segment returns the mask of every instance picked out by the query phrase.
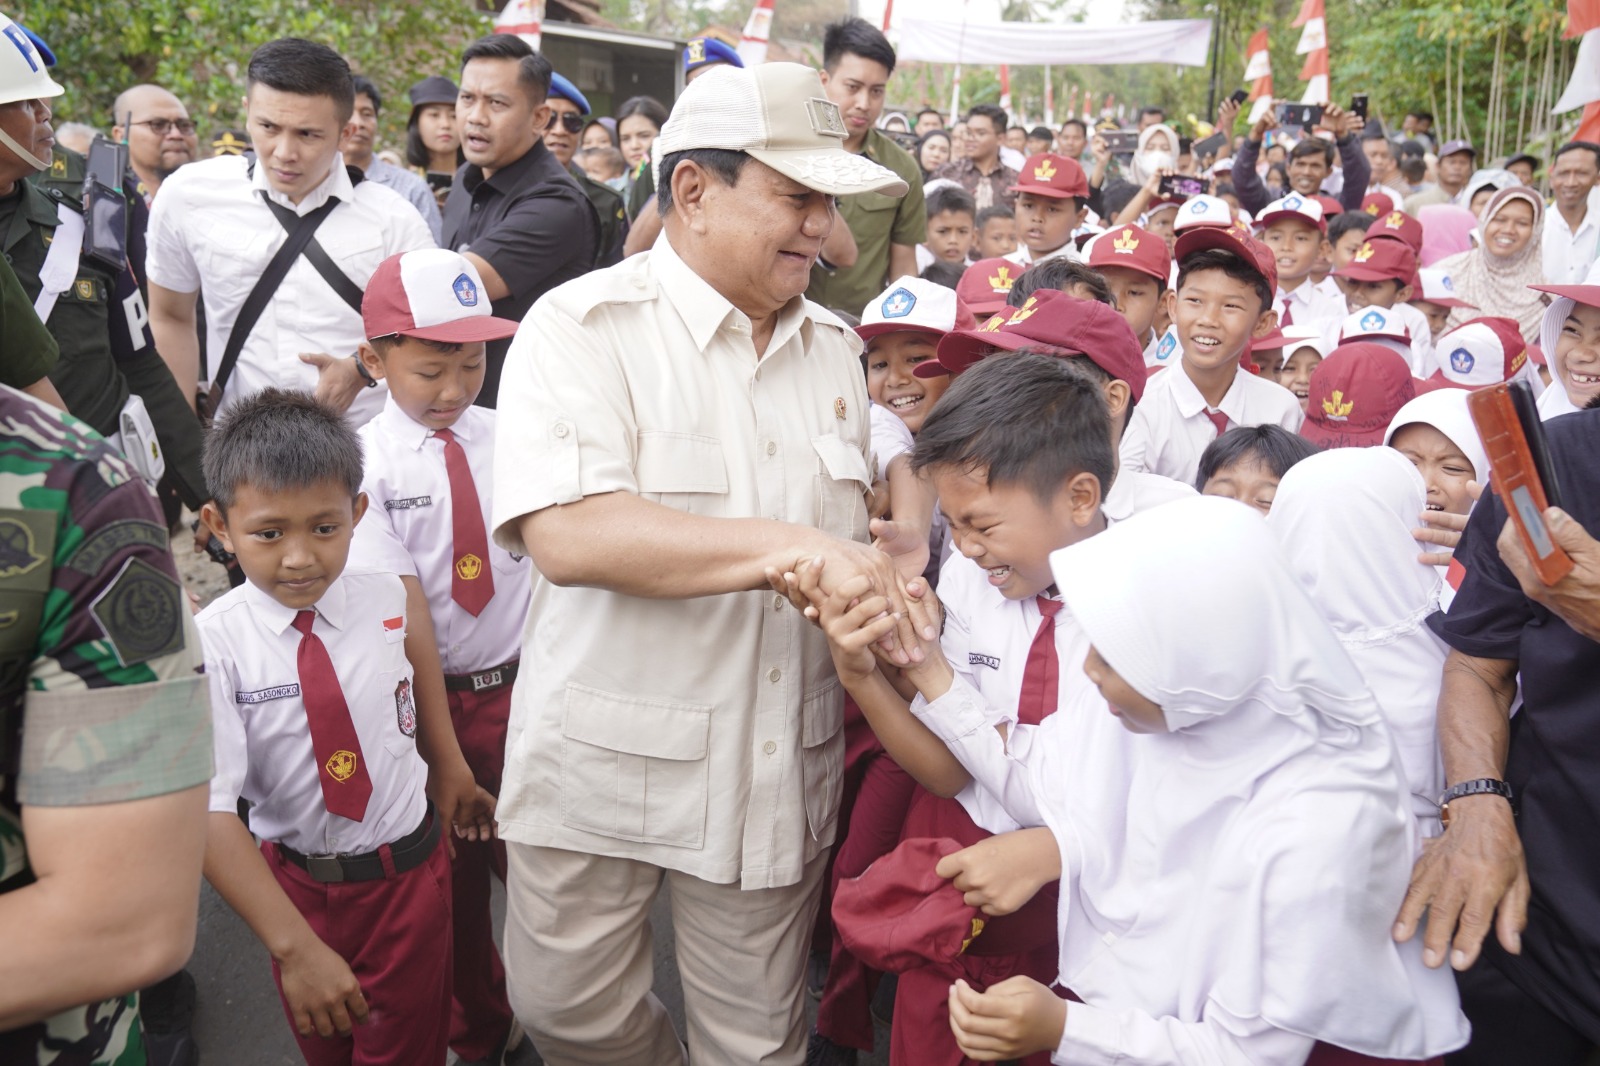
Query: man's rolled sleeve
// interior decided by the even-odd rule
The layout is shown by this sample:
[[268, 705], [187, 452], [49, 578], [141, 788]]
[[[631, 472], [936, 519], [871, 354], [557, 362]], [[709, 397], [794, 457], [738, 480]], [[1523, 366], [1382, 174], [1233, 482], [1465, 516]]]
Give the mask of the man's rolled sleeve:
[[520, 518], [553, 505], [573, 503], [588, 495], [638, 491], [633, 466], [637, 430], [623, 375], [604, 337], [596, 337], [560, 303], [560, 290], [541, 300], [524, 321], [508, 351], [499, 405], [516, 416], [496, 419], [495, 490], [492, 515], [496, 543], [516, 554], [527, 554], [517, 523]]
[[1465, 576], [1448, 613], [1438, 625], [1439, 636], [1455, 650], [1478, 658], [1518, 660], [1523, 629], [1534, 618], [1534, 608], [1499, 555], [1497, 541], [1507, 516], [1498, 494], [1486, 493], [1473, 511], [1454, 556], [1465, 569]]
[[555, 196], [529, 195], [509, 208], [500, 226], [471, 240], [470, 251], [486, 260], [499, 275], [512, 295], [523, 297], [546, 286], [551, 278], [570, 268], [574, 249], [588, 247], [590, 252], [587, 262], [593, 262], [598, 222], [591, 207], [586, 218], [568, 201]]

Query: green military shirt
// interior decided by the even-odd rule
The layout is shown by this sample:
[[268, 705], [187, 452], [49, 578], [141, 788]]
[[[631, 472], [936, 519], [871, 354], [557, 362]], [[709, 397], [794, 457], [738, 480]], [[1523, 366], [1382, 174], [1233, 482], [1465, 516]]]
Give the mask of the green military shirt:
[[859, 252], [855, 266], [831, 271], [819, 263], [813, 268], [807, 297], [823, 306], [859, 315], [866, 303], [887, 285], [891, 244], [913, 246], [927, 239], [927, 221], [920, 169], [912, 156], [879, 130], [872, 129], [867, 132], [863, 155], [891, 170], [906, 182], [910, 189], [902, 198], [874, 191], [839, 198], [839, 213], [853, 234]]
[[600, 267], [614, 265], [620, 261], [622, 248], [628, 229], [628, 221], [625, 204], [622, 194], [608, 186], [593, 180], [575, 162], [568, 165], [567, 169], [592, 204], [599, 218], [600, 232], [596, 265]]
[[630, 222], [635, 221], [655, 194], [654, 173], [648, 157], [638, 165], [632, 176], [632, 181], [628, 189], [626, 209]]
[[[13, 429], [0, 438], [0, 893], [25, 890], [33, 884], [22, 815], [27, 807], [75, 807], [132, 801], [183, 790], [208, 782], [212, 772], [211, 722], [198, 636], [176, 571], [159, 505], [118, 454], [79, 420], [13, 390], [0, 388], [0, 422]], [[62, 1012], [43, 1022], [0, 1034], [0, 1062], [135, 1066], [144, 1062], [137, 992]]]
[[10, 265], [0, 265], [0, 384], [20, 389], [31, 385], [46, 377], [58, 362], [58, 347], [55, 340], [34, 312], [32, 304]]

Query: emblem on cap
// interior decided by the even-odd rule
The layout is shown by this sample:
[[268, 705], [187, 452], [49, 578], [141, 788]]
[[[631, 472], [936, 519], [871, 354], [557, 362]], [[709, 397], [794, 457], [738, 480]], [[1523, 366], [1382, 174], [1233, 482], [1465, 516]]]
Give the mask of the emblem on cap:
[[1131, 254], [1138, 248], [1140, 243], [1138, 239], [1134, 237], [1132, 230], [1125, 228], [1119, 236], [1112, 243], [1115, 254]]
[[820, 135], [845, 138], [847, 133], [838, 105], [824, 98], [808, 98], [805, 104], [813, 132]]
[[687, 47], [687, 57], [689, 63], [702, 63], [705, 59], [705, 42], [703, 38], [697, 38], [689, 41]]
[[334, 752], [326, 761], [325, 767], [330, 776], [340, 783], [345, 782], [356, 772], [357, 764], [357, 756], [349, 750], [341, 749]]
[[1452, 369], [1461, 374], [1465, 374], [1471, 372], [1475, 364], [1475, 358], [1467, 348], [1457, 348], [1451, 352], [1449, 358]]
[[1282, 204], [1283, 210], [1297, 211], [1304, 205], [1304, 201], [1297, 196], [1292, 196], [1285, 199]]
[[459, 303], [465, 307], [475, 307], [478, 302], [478, 293], [476, 285], [466, 273], [461, 273], [452, 284], [452, 289]]
[[902, 318], [908, 315], [913, 309], [916, 303], [915, 295], [903, 287], [900, 287], [891, 292], [884, 300], [881, 306], [882, 315], [886, 318]]
[[1405, 216], [1402, 212], [1397, 210], [1391, 213], [1385, 220], [1384, 224], [1386, 228], [1393, 229], [1400, 229], [1404, 224]]
[[1052, 180], [1057, 171], [1048, 158], [1044, 158], [1037, 167], [1035, 167], [1033, 175], [1035, 180], [1046, 181]]
[[1324, 412], [1330, 419], [1338, 421], [1346, 421], [1353, 409], [1353, 401], [1346, 401], [1342, 390], [1333, 390], [1328, 398], [1322, 401], [1322, 408]]
[[997, 274], [990, 276], [987, 280], [993, 291], [997, 293], [1009, 293], [1014, 283], [1014, 279], [1010, 275], [1008, 266], [1002, 265], [997, 268]]
[[1374, 217], [1380, 212], [1377, 203], [1367, 205], [1364, 212]]
[[1029, 296], [1023, 304], [1013, 310], [1007, 324], [1017, 323], [1025, 320], [1037, 312], [1037, 297]]
[[1374, 309], [1359, 320], [1359, 328], [1364, 331], [1371, 331], [1382, 328], [1387, 324], [1384, 316]]
[[1447, 291], [1454, 292], [1452, 278], [1448, 274], [1441, 276], [1441, 286]]
[[842, 396], [836, 398], [833, 404], [834, 413], [837, 419], [842, 421], [846, 418], [847, 412], [847, 407], [846, 402]]
[[1199, 215], [1204, 214], [1208, 208], [1208, 204], [1204, 200], [1196, 199], [1189, 208], [1191, 214]]
[[993, 314], [983, 325], [980, 331], [985, 332], [998, 332], [1005, 323], [1009, 320], [1007, 311], [1003, 311]]
[[1367, 262], [1375, 253], [1374, 247], [1370, 241], [1364, 243], [1354, 256], [1352, 261], [1359, 262]]

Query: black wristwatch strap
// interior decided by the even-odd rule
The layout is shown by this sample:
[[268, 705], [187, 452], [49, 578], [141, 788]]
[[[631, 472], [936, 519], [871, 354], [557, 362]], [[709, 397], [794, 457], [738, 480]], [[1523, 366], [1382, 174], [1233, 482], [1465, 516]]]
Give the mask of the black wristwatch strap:
[[1441, 821], [1448, 826], [1448, 805], [1453, 801], [1467, 796], [1485, 794], [1497, 795], [1505, 799], [1515, 812], [1515, 803], [1513, 789], [1507, 782], [1499, 779], [1481, 778], [1462, 782], [1450, 787], [1440, 796]]
[[364, 387], [369, 388], [376, 387], [378, 383], [367, 368], [365, 366], [358, 353], [353, 357], [359, 374], [364, 379]]

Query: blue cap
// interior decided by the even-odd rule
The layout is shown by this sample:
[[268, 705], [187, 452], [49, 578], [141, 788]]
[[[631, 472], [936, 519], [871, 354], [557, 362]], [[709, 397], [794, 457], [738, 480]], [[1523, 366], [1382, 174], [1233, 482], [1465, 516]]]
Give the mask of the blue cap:
[[562, 98], [576, 105], [584, 115], [589, 114], [591, 109], [589, 103], [585, 97], [570, 80], [556, 72], [552, 72], [549, 96]]
[[54, 67], [57, 62], [57, 58], [46, 43], [35, 33], [26, 26], [18, 25], [33, 44], [39, 53], [46, 67]]
[[705, 66], [720, 63], [725, 63], [742, 68], [744, 64], [735, 49], [721, 40], [713, 37], [700, 37], [688, 41], [684, 53], [684, 70], [686, 74]]

